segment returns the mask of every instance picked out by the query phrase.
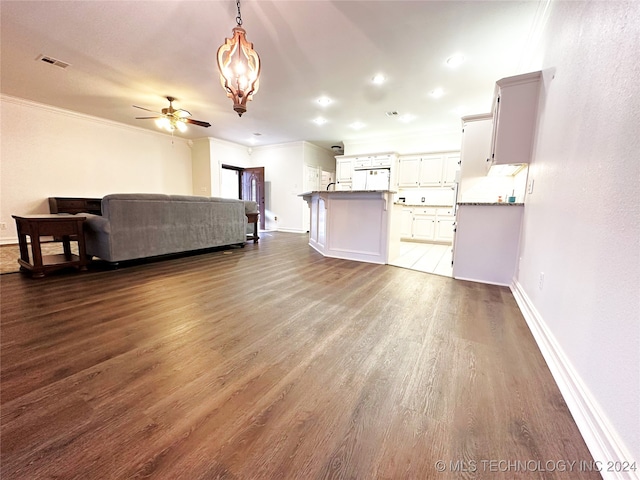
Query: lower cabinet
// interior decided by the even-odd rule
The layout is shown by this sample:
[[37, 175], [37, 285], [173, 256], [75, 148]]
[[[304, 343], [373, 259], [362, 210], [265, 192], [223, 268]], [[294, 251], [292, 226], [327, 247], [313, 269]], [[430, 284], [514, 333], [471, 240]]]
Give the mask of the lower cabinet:
[[453, 209], [441, 208], [405, 208], [402, 210], [401, 233], [401, 238], [425, 241], [431, 241], [448, 243], [453, 240], [455, 221], [453, 214]]

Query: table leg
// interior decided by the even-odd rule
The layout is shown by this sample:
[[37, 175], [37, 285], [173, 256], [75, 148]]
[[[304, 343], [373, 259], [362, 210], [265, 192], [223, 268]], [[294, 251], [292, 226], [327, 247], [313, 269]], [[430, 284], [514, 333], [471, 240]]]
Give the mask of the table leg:
[[80, 270], [87, 270], [87, 258], [86, 253], [85, 240], [83, 232], [83, 223], [79, 221], [78, 226], [78, 231], [76, 237], [77, 237], [78, 253], [80, 261]]
[[28, 244], [26, 238], [27, 236], [24, 234], [20, 234], [18, 235], [20, 254], [20, 258], [27, 263], [29, 263], [30, 259], [28, 249]]
[[69, 261], [72, 259], [72, 256], [70, 244], [70, 236], [68, 235], [64, 235], [63, 237], [62, 235], [62, 240], [64, 253], [66, 260]]
[[36, 223], [33, 228], [31, 236], [31, 242], [33, 261], [33, 271], [32, 278], [39, 278], [44, 277], [44, 269], [42, 255], [41, 250], [40, 237], [39, 233], [38, 224]]

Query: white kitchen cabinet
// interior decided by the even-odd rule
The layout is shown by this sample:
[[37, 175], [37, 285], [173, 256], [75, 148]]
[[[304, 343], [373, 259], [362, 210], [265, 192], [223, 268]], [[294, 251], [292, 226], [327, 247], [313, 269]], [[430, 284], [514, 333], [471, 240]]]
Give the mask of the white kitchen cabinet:
[[399, 159], [398, 174], [398, 187], [440, 187], [453, 185], [456, 179], [456, 172], [459, 167], [459, 152], [445, 153], [402, 157]]
[[460, 168], [460, 153], [454, 154], [448, 154], [444, 156], [443, 161], [442, 171], [441, 186], [449, 186], [453, 185], [456, 181], [456, 175]]
[[412, 232], [412, 238], [418, 240], [434, 240], [435, 236], [435, 227], [436, 219], [435, 215], [427, 215], [418, 213], [414, 213], [413, 217]]
[[504, 78], [497, 82], [494, 96], [493, 119], [493, 126], [489, 167], [493, 165], [530, 163], [537, 116], [537, 108], [541, 76], [541, 71]]
[[421, 162], [419, 176], [419, 186], [440, 186], [442, 180], [443, 160], [443, 156], [426, 156], [421, 158]]
[[420, 171], [421, 157], [404, 157], [399, 159], [398, 172], [398, 187], [418, 187], [419, 185]]
[[436, 218], [435, 233], [435, 240], [441, 242], [449, 242], [453, 241], [454, 236], [455, 220], [455, 216], [442, 216], [438, 214]]
[[401, 229], [400, 236], [403, 238], [411, 238], [412, 233], [413, 213], [412, 209], [408, 208], [403, 208], [401, 212]]
[[336, 190], [350, 190], [352, 181], [353, 173], [353, 166], [354, 158], [336, 158]]
[[371, 164], [372, 168], [392, 168], [395, 161], [397, 157], [397, 154], [378, 154], [380, 155], [375, 155], [371, 157]]
[[486, 177], [487, 171], [487, 165], [490, 160], [490, 156], [492, 127], [492, 117], [490, 113], [474, 115], [462, 117], [462, 124], [463, 130], [461, 150], [461, 154], [460, 177], [458, 191], [458, 201], [466, 199], [468, 194], [474, 190]]

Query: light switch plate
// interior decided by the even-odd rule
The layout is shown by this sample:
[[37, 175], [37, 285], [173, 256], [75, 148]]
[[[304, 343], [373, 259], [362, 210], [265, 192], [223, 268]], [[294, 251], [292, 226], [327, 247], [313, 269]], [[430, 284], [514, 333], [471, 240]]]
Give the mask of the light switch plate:
[[534, 183], [534, 179], [530, 179], [528, 182], [527, 188], [527, 192], [528, 194], [532, 194], [533, 193]]

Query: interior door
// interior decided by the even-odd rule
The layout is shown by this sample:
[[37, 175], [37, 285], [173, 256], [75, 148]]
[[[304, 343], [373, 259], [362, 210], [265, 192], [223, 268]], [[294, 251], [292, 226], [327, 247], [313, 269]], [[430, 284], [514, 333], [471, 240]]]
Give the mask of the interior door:
[[245, 168], [242, 172], [242, 199], [254, 201], [258, 203], [260, 216], [260, 228], [264, 230], [265, 228], [265, 199], [264, 176], [264, 167], [255, 167], [253, 168]]

